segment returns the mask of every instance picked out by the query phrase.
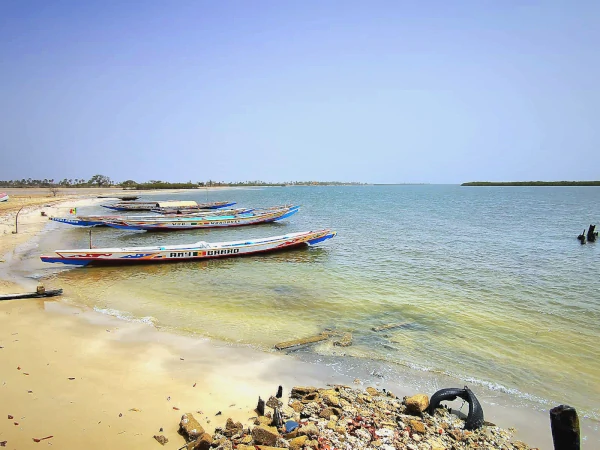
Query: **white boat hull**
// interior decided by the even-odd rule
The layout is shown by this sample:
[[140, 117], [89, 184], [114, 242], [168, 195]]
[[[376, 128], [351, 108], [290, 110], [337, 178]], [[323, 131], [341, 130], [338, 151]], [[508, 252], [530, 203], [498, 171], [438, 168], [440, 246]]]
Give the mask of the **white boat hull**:
[[50, 263], [59, 263], [84, 266], [89, 265], [156, 263], [191, 260], [198, 260], [225, 257], [241, 256], [281, 250], [306, 245], [313, 245], [336, 236], [336, 231], [326, 230], [302, 232], [259, 239], [214, 243], [200, 242], [188, 245], [159, 246], [145, 247], [56, 250], [54, 254], [40, 257], [42, 261]]

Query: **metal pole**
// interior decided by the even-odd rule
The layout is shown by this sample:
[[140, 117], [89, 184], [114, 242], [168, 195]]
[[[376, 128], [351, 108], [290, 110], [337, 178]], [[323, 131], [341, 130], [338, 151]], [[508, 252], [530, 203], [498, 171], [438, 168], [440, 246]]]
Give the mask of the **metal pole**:
[[90, 228], [89, 233], [89, 248], [92, 249], [92, 228]]

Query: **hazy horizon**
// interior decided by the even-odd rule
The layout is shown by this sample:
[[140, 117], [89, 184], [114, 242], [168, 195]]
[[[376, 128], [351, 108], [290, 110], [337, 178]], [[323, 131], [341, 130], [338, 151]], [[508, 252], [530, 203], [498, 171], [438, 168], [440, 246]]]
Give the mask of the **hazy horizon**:
[[184, 0], [170, 5], [157, 0], [130, 4], [119, 2], [37, 1], [4, 1], [0, 7], [0, 151], [0, 180], [31, 178], [86, 178], [102, 173], [114, 180], [163, 181], [325, 180], [396, 184], [408, 183], [453, 184], [472, 181], [597, 180], [597, 106], [600, 102], [600, 62], [596, 46], [600, 41], [599, 2], [487, 3], [466, 1], [455, 4], [437, 1], [406, 4], [388, 1], [364, 2], [196, 2]]

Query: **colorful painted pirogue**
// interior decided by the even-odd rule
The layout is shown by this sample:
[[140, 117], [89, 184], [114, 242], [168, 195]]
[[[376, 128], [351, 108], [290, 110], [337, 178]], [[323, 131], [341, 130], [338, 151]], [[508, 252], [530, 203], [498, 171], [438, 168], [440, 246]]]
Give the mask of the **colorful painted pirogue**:
[[8, 200], [9, 198], [8, 194], [6, 193], [0, 193], [0, 202], [3, 202]]
[[[196, 214], [199, 215], [203, 215], [206, 210], [196, 207], [180, 207], [178, 208], [166, 207], [152, 209], [152, 212], [157, 213], [163, 215], [188, 215], [188, 216]], [[294, 206], [289, 204], [287, 205], [282, 205], [265, 208], [255, 209], [248, 210], [250, 211], [259, 211], [278, 210]], [[218, 212], [224, 210], [217, 210]]]
[[192, 214], [155, 215], [157, 214], [149, 215], [94, 215], [86, 216], [64, 217], [51, 217], [51, 220], [71, 225], [88, 227], [93, 226], [107, 226], [106, 222], [111, 221], [115, 222], [131, 220], [143, 220], [162, 219], [164, 220], [180, 218], [197, 218], [211, 216], [218, 216], [239, 214], [252, 212], [253, 209], [246, 208], [236, 208], [238, 209], [216, 210], [212, 211], [208, 210], [204, 210], [201, 214], [196, 213]]
[[132, 230], [161, 231], [186, 230], [191, 229], [233, 227], [260, 224], [280, 221], [289, 217], [298, 212], [299, 206], [293, 206], [278, 210], [253, 212], [226, 216], [217, 215], [198, 218], [153, 219], [148, 219], [141, 221], [136, 220], [118, 221], [106, 221], [105, 224], [113, 228]]
[[200, 242], [188, 245], [157, 246], [149, 247], [79, 249], [69, 250], [56, 250], [53, 255], [41, 256], [42, 262], [77, 265], [128, 264], [168, 262], [190, 260], [200, 260], [214, 258], [241, 256], [274, 251], [309, 245], [314, 245], [336, 236], [336, 231], [327, 230], [293, 233], [287, 235], [256, 239], [215, 243]]
[[194, 201], [160, 201], [158, 202], [120, 202], [108, 205], [102, 205], [103, 207], [114, 210], [121, 211], [150, 211], [159, 208], [186, 208], [209, 209], [219, 209], [234, 205], [237, 202], [228, 202], [226, 201], [216, 202], [198, 203]]

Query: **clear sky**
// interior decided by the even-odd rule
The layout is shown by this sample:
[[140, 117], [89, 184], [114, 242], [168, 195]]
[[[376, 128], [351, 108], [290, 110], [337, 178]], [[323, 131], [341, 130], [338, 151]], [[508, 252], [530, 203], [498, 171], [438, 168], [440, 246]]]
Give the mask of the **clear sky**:
[[451, 183], [478, 180], [600, 180], [599, 140], [600, 136], [600, 1], [363, 1], [257, 0], [55, 1], [1, 0], [0, 5], [0, 179], [41, 178], [87, 178], [98, 172], [118, 181], [158, 179], [168, 181], [316, 180]]

